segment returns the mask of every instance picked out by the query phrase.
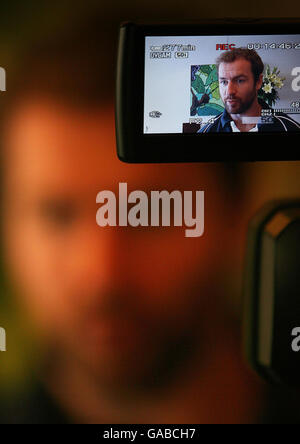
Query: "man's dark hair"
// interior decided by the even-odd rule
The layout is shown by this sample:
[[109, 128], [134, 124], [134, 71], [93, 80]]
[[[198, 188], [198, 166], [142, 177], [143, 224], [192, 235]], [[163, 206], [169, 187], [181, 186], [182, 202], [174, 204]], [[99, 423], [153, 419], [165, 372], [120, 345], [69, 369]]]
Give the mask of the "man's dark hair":
[[235, 48], [237, 49], [230, 50], [223, 53], [218, 57], [216, 61], [217, 70], [219, 73], [219, 67], [221, 63], [231, 63], [239, 59], [244, 59], [250, 62], [252, 71], [254, 78], [256, 84], [259, 79], [260, 75], [264, 72], [264, 65], [260, 57], [255, 50], [251, 50], [246, 48]]

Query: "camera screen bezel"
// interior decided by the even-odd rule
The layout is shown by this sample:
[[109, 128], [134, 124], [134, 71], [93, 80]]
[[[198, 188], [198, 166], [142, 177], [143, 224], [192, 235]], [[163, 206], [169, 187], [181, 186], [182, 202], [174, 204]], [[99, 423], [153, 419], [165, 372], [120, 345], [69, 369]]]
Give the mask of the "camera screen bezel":
[[[300, 156], [295, 149], [300, 132], [270, 132], [232, 133], [174, 134], [143, 134], [144, 112], [145, 38], [151, 36], [178, 36], [277, 35], [298, 34], [300, 39], [299, 25], [300, 19], [287, 19], [280, 21], [273, 19], [266, 20], [242, 19], [227, 19], [229, 20], [211, 21], [194, 24], [173, 24], [147, 25], [127, 23], [121, 25], [120, 31], [117, 67], [116, 112], [116, 125], [117, 153], [120, 160], [132, 163], [193, 162], [259, 161], [299, 160]], [[282, 144], [282, 149], [278, 149], [278, 144]], [[289, 136], [289, 142], [283, 139]], [[205, 148], [201, 149], [201, 143]]]

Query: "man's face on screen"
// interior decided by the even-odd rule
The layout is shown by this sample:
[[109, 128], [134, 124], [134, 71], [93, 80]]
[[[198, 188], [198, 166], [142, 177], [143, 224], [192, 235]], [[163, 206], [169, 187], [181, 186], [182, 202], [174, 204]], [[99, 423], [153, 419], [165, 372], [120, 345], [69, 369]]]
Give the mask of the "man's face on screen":
[[[217, 200], [217, 179], [212, 173], [213, 167], [202, 168], [197, 165], [125, 165], [116, 158], [113, 111], [108, 106], [87, 112], [40, 100], [21, 104], [11, 117], [6, 129], [4, 222], [7, 261], [25, 307], [33, 320], [40, 339], [60, 353], [82, 363], [106, 383], [129, 385], [157, 374], [154, 369], [164, 362], [164, 358], [179, 355], [180, 344], [187, 350], [186, 343], [194, 339], [201, 321], [201, 308], [211, 293], [217, 266], [215, 252], [218, 229], [222, 230], [219, 214], [224, 214]], [[183, 227], [99, 227], [96, 223], [96, 196], [99, 191], [112, 190], [118, 198], [118, 182], [127, 182], [129, 191], [142, 190], [149, 194], [151, 190], [206, 190], [209, 196], [206, 206], [205, 222], [208, 228], [204, 236], [197, 238], [186, 238]]]
[[231, 63], [221, 63], [219, 67], [219, 88], [221, 97], [226, 109], [229, 114], [242, 114], [247, 112], [257, 98], [257, 92], [261, 86], [261, 81], [255, 82], [251, 67], [251, 64], [248, 60], [240, 58]]

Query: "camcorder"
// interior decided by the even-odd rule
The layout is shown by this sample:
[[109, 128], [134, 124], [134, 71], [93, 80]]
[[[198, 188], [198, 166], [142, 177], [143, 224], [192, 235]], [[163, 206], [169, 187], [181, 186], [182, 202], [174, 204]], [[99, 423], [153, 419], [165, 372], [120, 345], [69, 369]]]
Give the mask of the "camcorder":
[[[300, 106], [300, 19], [225, 19], [185, 25], [147, 25], [128, 23], [121, 25], [120, 32], [117, 75], [116, 118], [117, 153], [120, 160], [132, 163], [187, 162], [205, 162], [299, 160]], [[300, 387], [300, 304], [299, 300], [300, 278], [300, 199], [270, 202], [255, 215], [249, 226], [244, 285], [244, 350], [249, 362], [256, 371], [270, 382]]]
[[117, 78], [116, 113], [117, 153], [120, 159], [126, 162], [177, 162], [299, 160], [298, 149], [300, 130], [300, 19], [271, 20], [245, 19], [226, 19], [217, 21], [208, 21], [196, 24], [174, 25], [147, 25], [128, 23], [121, 25], [119, 43]]

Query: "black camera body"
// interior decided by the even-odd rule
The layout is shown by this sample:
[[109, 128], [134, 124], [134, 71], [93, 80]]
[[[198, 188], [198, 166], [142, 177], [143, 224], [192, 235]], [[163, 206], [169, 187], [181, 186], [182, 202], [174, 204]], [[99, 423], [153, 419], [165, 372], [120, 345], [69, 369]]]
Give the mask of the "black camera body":
[[269, 201], [252, 219], [249, 227], [248, 236], [247, 257], [245, 270], [244, 293], [244, 349], [248, 360], [254, 369], [268, 381], [294, 387], [300, 387], [299, 373], [300, 369], [300, 303], [299, 299], [300, 276], [300, 200]]
[[[121, 160], [127, 162], [180, 162], [298, 160], [300, 156], [294, 148], [299, 145], [300, 125], [300, 20], [296, 19], [273, 20], [237, 19], [224, 19], [184, 25], [145, 25], [129, 23], [121, 25], [118, 58], [116, 106], [117, 153]], [[216, 61], [221, 54], [233, 52], [240, 47], [258, 54], [264, 65], [263, 82], [258, 92], [259, 110], [254, 116], [250, 111], [254, 98], [252, 90], [239, 89], [248, 79], [243, 78], [243, 71], [220, 80]], [[274, 149], [275, 143], [283, 149]], [[239, 129], [235, 122], [242, 122]], [[240, 116], [238, 121], [231, 117]], [[229, 91], [229, 83], [234, 89]]]

